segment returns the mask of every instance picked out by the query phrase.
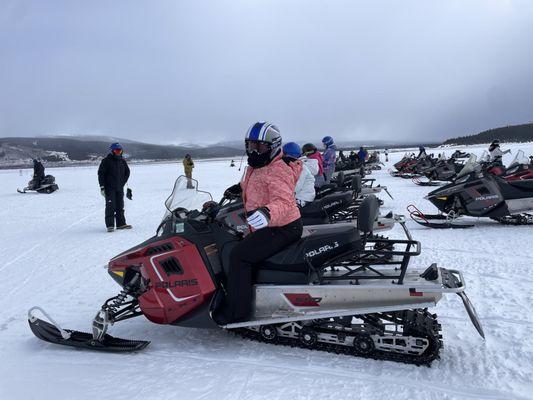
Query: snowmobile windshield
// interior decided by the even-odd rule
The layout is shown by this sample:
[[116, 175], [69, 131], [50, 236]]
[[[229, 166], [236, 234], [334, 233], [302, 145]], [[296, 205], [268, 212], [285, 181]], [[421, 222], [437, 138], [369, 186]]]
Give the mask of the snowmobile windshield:
[[212, 201], [212, 197], [209, 192], [198, 190], [198, 182], [191, 178], [187, 178], [184, 176], [180, 176], [175, 182], [172, 193], [165, 202], [165, 205], [168, 211], [165, 216], [179, 208], [185, 209], [189, 211], [192, 210], [202, 210], [203, 204], [209, 201]]
[[490, 162], [490, 154], [485, 150], [484, 150], [480, 158], [480, 162]]
[[509, 168], [511, 168], [522, 164], [526, 164], [525, 165], [529, 164], [529, 158], [525, 156], [524, 152], [521, 150], [519, 150], [513, 160], [509, 166]]
[[471, 154], [468, 160], [465, 164], [461, 171], [457, 174], [457, 178], [460, 178], [469, 174], [475, 170], [478, 164], [477, 161], [477, 157], [475, 154]]

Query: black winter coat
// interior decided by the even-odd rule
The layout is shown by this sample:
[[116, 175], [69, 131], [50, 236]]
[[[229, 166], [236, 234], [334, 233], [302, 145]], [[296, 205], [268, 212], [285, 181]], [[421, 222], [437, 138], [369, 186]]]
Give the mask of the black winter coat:
[[100, 187], [104, 187], [106, 190], [123, 191], [124, 186], [128, 180], [130, 174], [130, 170], [125, 159], [121, 156], [117, 156], [110, 153], [102, 160], [98, 170], [98, 178]]
[[45, 175], [45, 170], [43, 164], [39, 162], [35, 162], [37, 163], [34, 163], [34, 173], [33, 177], [36, 179], [40, 180], [40, 181], [44, 179]]

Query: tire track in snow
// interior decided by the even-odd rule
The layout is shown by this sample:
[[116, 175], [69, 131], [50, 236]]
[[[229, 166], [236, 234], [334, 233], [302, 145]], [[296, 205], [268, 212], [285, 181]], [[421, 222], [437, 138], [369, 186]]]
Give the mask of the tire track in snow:
[[102, 212], [103, 208], [94, 211], [88, 214], [83, 217], [72, 223], [64, 229], [57, 234], [50, 237], [36, 244], [29, 249], [5, 264], [0, 268], [0, 272], [6, 268], [11, 265], [30, 254], [36, 249], [47, 243], [56, 239], [64, 233], [73, 227], [91, 217], [98, 212]]
[[[503, 391], [486, 389], [482, 387], [467, 387], [463, 386], [459, 389], [450, 388], [441, 383], [420, 380], [413, 382], [398, 379], [380, 375], [379, 376], [363, 373], [359, 371], [355, 374], [339, 371], [333, 371], [330, 369], [322, 369], [315, 367], [293, 367], [285, 364], [282, 368], [286, 371], [290, 371], [295, 374], [314, 374], [322, 376], [327, 375], [340, 378], [365, 382], [371, 381], [381, 384], [388, 384], [401, 386], [414, 389], [419, 391], [421, 387], [429, 391], [438, 392], [444, 394], [458, 396], [458, 398], [485, 399], [506, 399], [529, 400], [529, 398]], [[214, 358], [180, 352], [180, 357], [183, 357], [194, 360], [221, 363], [227, 368], [228, 365], [233, 364], [249, 365], [272, 370], [279, 371], [279, 364], [259, 362], [248, 359]], [[171, 357], [168, 353], [159, 353], [156, 357]], [[247, 381], [249, 380], [250, 376], [248, 376]]]

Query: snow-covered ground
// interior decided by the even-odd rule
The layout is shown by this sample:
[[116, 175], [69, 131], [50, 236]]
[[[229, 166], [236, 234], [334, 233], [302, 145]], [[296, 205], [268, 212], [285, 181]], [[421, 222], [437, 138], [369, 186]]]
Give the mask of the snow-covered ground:
[[[414, 237], [422, 242], [422, 255], [412, 260], [412, 267], [424, 268], [434, 262], [462, 270], [467, 280], [467, 293], [477, 308], [487, 337], [483, 342], [470, 323], [459, 298], [455, 295], [444, 298], [435, 309], [443, 326], [444, 345], [440, 359], [427, 368], [245, 341], [223, 331], [190, 329], [156, 325], [142, 318], [125, 321], [113, 327], [110, 334], [120, 337], [152, 340], [148, 348], [136, 354], [109, 354], [77, 350], [45, 343], [32, 336], [26, 320], [26, 312], [32, 305], [43, 305], [64, 327], [89, 331], [91, 320], [104, 300], [116, 294], [119, 288], [103, 268], [110, 257], [152, 236], [164, 212], [163, 203], [182, 168], [177, 164], [132, 165], [131, 185], [135, 200], [126, 202], [126, 215], [134, 230], [106, 233], [103, 220], [104, 202], [99, 193], [95, 167], [62, 168], [46, 170], [56, 177], [61, 190], [51, 195], [19, 194], [14, 189], [25, 186], [30, 171], [0, 171], [0, 275], [4, 281], [0, 297], [0, 399], [395, 399], [533, 399], [533, 343], [530, 337], [533, 327], [533, 228], [505, 226], [491, 221], [479, 221], [479, 226], [468, 230], [432, 230], [407, 222]], [[411, 181], [390, 177], [386, 171], [403, 153], [393, 153], [387, 168], [372, 175], [394, 195], [394, 202], [384, 195], [384, 212], [405, 213], [406, 205], [414, 203], [429, 211], [434, 211], [423, 197], [430, 189], [416, 186]], [[196, 162], [195, 176], [200, 182], [200, 188], [209, 191], [218, 199], [224, 189], [238, 180], [241, 173], [226, 160]], [[533, 152], [533, 145], [510, 145], [513, 150], [524, 147], [527, 155]], [[481, 154], [482, 146], [473, 146], [466, 149]], [[400, 228], [395, 228], [389, 236], [401, 237]], [[513, 157], [506, 154], [505, 162], [510, 162]]]

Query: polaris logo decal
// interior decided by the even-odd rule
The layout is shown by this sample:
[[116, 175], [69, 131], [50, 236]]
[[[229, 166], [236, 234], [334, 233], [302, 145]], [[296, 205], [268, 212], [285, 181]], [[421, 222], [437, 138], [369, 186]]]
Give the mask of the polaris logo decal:
[[499, 196], [495, 194], [493, 195], [488, 195], [480, 196], [475, 198], [476, 201], [483, 201], [487, 200], [498, 199]]
[[170, 282], [162, 281], [164, 282], [156, 282], [155, 285], [156, 288], [162, 288], [166, 289], [170, 288], [183, 287], [195, 286], [199, 285], [197, 279], [190, 279], [186, 280], [181, 280]]
[[339, 200], [335, 201], [334, 201], [323, 206], [323, 209], [326, 210], [335, 206], [342, 204], [343, 203]]
[[336, 241], [331, 245], [325, 245], [317, 249], [312, 250], [306, 253], [305, 254], [306, 258], [312, 258], [323, 253], [330, 251], [338, 247], [339, 247], [339, 243]]

